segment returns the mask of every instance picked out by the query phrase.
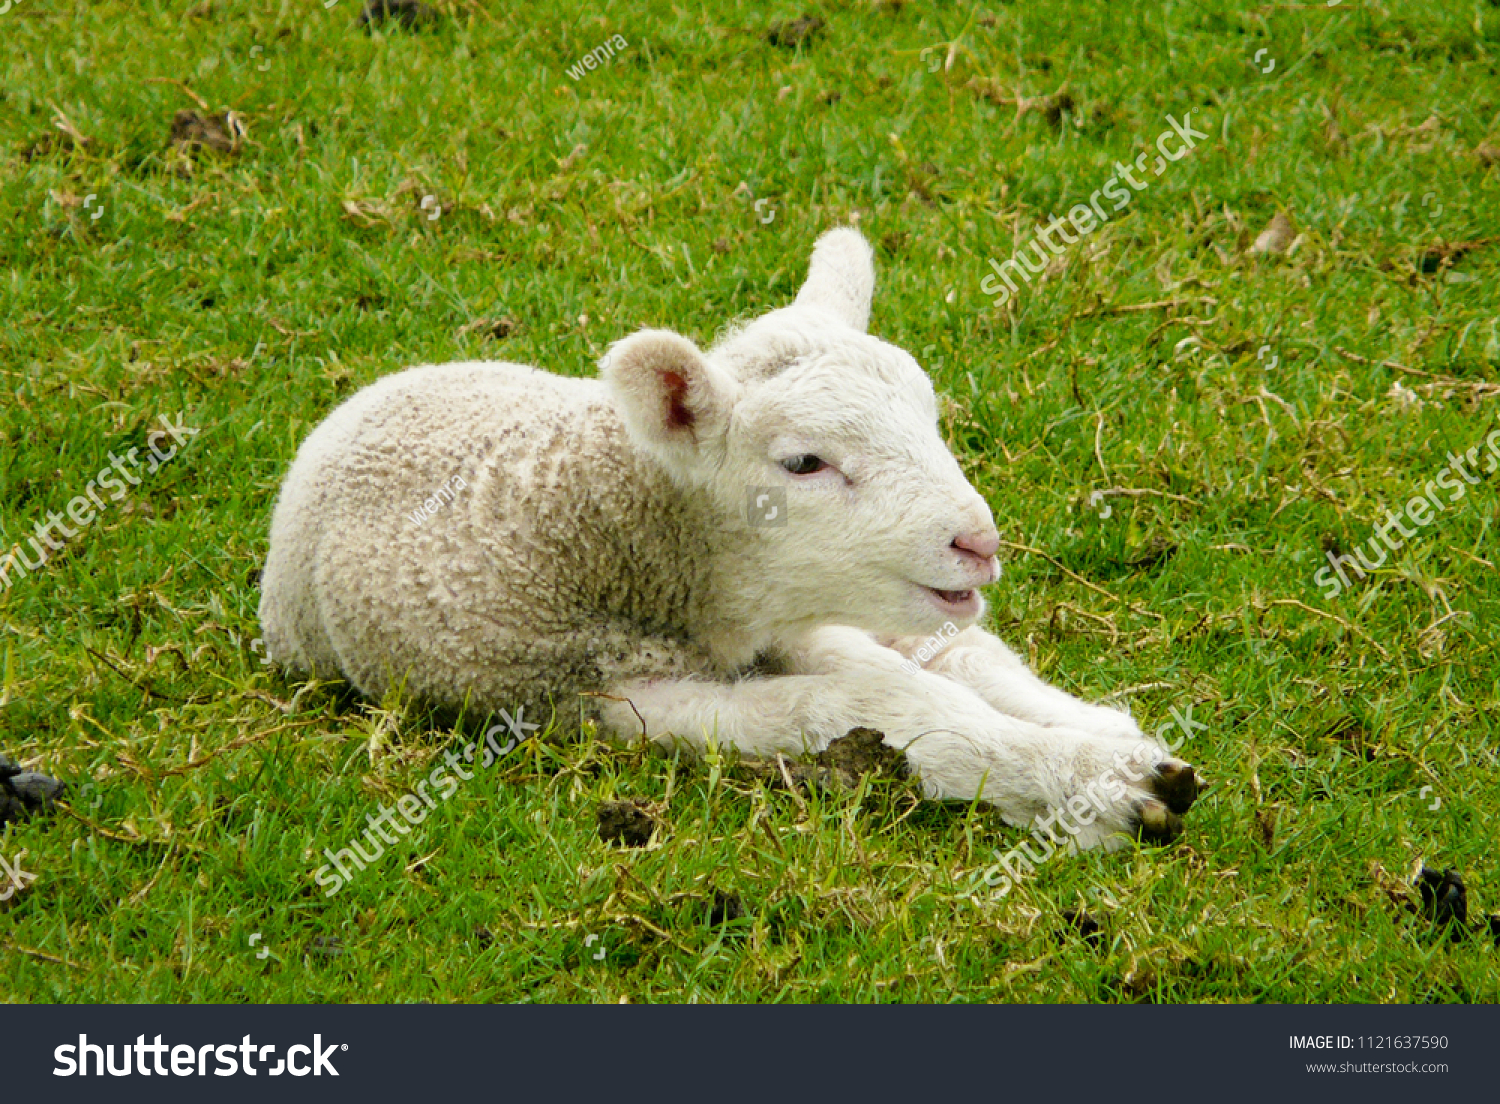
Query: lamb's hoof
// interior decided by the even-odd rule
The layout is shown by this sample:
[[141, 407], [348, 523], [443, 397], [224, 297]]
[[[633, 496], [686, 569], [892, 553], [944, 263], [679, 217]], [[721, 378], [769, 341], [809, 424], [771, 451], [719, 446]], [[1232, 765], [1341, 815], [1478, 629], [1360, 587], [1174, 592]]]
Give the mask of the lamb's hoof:
[[1170, 843], [1182, 834], [1184, 826], [1183, 816], [1187, 814], [1200, 793], [1207, 789], [1209, 784], [1190, 764], [1177, 759], [1167, 759], [1158, 764], [1146, 784], [1152, 795], [1145, 800], [1137, 813], [1136, 834], [1143, 842], [1158, 844]]
[[1208, 788], [1207, 780], [1198, 775], [1190, 764], [1176, 759], [1166, 759], [1157, 766], [1149, 785], [1154, 794], [1175, 814], [1184, 815], [1189, 811], [1199, 794]]
[[1148, 800], [1141, 807], [1137, 815], [1136, 834], [1143, 842], [1153, 844], [1163, 844], [1170, 843], [1181, 835], [1184, 827], [1184, 822], [1181, 817], [1156, 800]]

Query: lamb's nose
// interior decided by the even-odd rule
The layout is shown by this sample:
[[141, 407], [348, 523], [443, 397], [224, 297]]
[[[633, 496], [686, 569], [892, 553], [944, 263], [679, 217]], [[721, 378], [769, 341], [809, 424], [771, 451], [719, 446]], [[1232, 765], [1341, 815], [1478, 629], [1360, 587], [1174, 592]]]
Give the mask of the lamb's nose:
[[978, 560], [986, 562], [995, 556], [1001, 543], [998, 532], [992, 529], [961, 534], [953, 539], [951, 547]]

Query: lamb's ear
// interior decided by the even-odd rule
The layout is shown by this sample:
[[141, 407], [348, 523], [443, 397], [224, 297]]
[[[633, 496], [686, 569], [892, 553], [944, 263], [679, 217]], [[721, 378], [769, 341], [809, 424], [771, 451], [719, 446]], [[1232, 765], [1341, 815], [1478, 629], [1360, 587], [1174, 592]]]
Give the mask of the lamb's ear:
[[863, 331], [867, 329], [875, 278], [872, 250], [861, 233], [853, 228], [841, 228], [824, 233], [814, 246], [807, 279], [795, 299], [796, 305], [823, 308], [854, 328]]
[[710, 362], [690, 340], [668, 330], [643, 330], [613, 345], [601, 365], [601, 376], [612, 389], [631, 438], [658, 458], [674, 475], [688, 479], [699, 462], [699, 447], [722, 436], [729, 422], [731, 411], [740, 389], [736, 379]]

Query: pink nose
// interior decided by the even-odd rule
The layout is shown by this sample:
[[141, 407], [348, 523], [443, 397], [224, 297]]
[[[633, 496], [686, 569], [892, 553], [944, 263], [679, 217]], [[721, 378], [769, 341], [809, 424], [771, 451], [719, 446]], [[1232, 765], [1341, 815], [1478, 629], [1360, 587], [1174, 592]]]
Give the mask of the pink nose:
[[986, 562], [996, 554], [1000, 545], [1000, 538], [997, 531], [985, 531], [962, 534], [952, 540], [952, 547], [967, 555]]

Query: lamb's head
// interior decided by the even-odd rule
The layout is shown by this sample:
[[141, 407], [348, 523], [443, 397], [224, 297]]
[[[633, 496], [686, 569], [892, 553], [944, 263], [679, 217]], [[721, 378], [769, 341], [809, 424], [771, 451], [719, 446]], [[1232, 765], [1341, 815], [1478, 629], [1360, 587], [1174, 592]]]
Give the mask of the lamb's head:
[[793, 303], [732, 332], [706, 353], [678, 334], [644, 330], [614, 345], [604, 369], [632, 439], [684, 487], [706, 498], [730, 539], [741, 544], [777, 633], [833, 622], [891, 635], [928, 634], [949, 621], [965, 625], [984, 611], [977, 588], [998, 578], [997, 536], [990, 509], [966, 479], [941, 437], [932, 383], [909, 353], [865, 333], [875, 278], [871, 250], [859, 232], [847, 228], [824, 234], [814, 250], [808, 278]]

